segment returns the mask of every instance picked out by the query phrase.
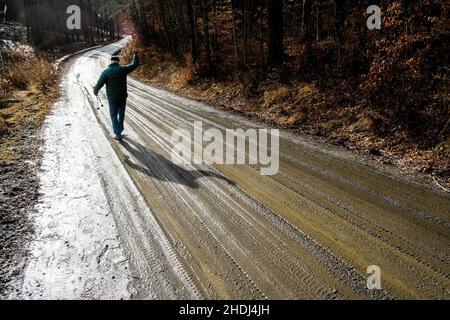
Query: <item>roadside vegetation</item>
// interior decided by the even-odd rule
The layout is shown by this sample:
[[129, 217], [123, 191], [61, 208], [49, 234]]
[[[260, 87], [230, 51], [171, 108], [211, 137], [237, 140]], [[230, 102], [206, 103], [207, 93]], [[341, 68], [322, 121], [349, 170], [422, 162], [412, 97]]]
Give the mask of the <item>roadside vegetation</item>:
[[[106, 23], [95, 11], [96, 6], [90, 7], [90, 12], [95, 19], [83, 19], [85, 29], [69, 31], [66, 27], [66, 9], [69, 1], [28, 1], [6, 0], [7, 12], [4, 7], [5, 2], [0, 0], [0, 177], [0, 299], [8, 296], [13, 288], [19, 288], [21, 284], [13, 284], [12, 281], [20, 281], [21, 272], [25, 264], [29, 241], [33, 234], [33, 225], [29, 217], [37, 202], [39, 190], [38, 172], [42, 142], [40, 136], [42, 125], [58, 96], [58, 84], [59, 74], [53, 66], [56, 60], [66, 55], [97, 44], [113, 41], [116, 37], [111, 22]], [[112, 8], [106, 8], [102, 14], [106, 15]], [[96, 1], [96, 5], [101, 5], [101, 1]]]
[[73, 2], [66, 0], [54, 2], [45, 0], [41, 1], [6, 0], [0, 3], [0, 46], [1, 50], [0, 69], [0, 145], [2, 152], [0, 156], [0, 161], [21, 156], [7, 146], [13, 144], [23, 125], [34, 125], [38, 128], [55, 99], [57, 92], [56, 82], [58, 77], [53, 67], [55, 60], [65, 55], [95, 45], [112, 41], [117, 38], [117, 24], [116, 17], [113, 13], [118, 11], [114, 1], [107, 0], [91, 1], [79, 1], [79, 6], [82, 11], [81, 29], [70, 30], [66, 23], [68, 18], [67, 9]]
[[[13, 54], [8, 57], [9, 62], [1, 76], [0, 91], [0, 133], [3, 138], [7, 137], [8, 135], [15, 136], [15, 131], [19, 130], [25, 123], [32, 121], [34, 124], [46, 110], [51, 102], [55, 95], [55, 84], [56, 76], [51, 62], [34, 54], [25, 56], [18, 54]], [[2, 158], [11, 153], [6, 149], [2, 148]], [[6, 140], [2, 139], [2, 146]]]
[[25, 245], [32, 233], [32, 228], [25, 210], [36, 201], [38, 192], [38, 183], [36, 175], [39, 138], [36, 134], [57, 95], [56, 76], [50, 61], [33, 53], [12, 52], [3, 55], [7, 63], [4, 70], [0, 75], [0, 189], [0, 252], [1, 256], [0, 263], [1, 270], [0, 275], [0, 297], [9, 290], [9, 280], [16, 279], [24, 264], [27, 249]]
[[[143, 67], [136, 73], [139, 78], [197, 100], [204, 101], [225, 109], [233, 110], [277, 126], [316, 136], [352, 149], [357, 149], [382, 162], [429, 175], [436, 175], [440, 183], [450, 182], [450, 164], [449, 59], [448, 55], [449, 13], [450, 6], [447, 1], [382, 1], [382, 30], [367, 30], [367, 4], [347, 1], [284, 1], [282, 6], [263, 1], [192, 0], [182, 5], [174, 0], [162, 2], [154, 1], [136, 2], [127, 7], [130, 12], [143, 11], [145, 15], [130, 15], [138, 37], [122, 54], [125, 60], [130, 58], [132, 50], [137, 50], [143, 57]], [[175, 13], [169, 16], [163, 15], [170, 12]], [[276, 27], [281, 23], [285, 28]]]

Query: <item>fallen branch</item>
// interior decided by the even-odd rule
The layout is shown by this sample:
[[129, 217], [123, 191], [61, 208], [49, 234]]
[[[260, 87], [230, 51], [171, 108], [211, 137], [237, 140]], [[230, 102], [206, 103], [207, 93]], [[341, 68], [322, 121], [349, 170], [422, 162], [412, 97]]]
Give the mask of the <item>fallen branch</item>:
[[433, 181], [441, 188], [445, 191], [450, 193], [450, 190], [444, 187], [436, 180], [434, 176], [432, 176]]
[[441, 137], [445, 131], [450, 123], [450, 117], [449, 119], [444, 127], [439, 134]]

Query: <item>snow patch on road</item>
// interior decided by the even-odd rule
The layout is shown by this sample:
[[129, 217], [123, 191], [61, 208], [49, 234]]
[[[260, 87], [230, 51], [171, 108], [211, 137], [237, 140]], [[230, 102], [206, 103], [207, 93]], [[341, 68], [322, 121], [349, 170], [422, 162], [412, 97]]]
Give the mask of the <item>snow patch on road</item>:
[[126, 258], [124, 254], [112, 214], [109, 210], [108, 200], [103, 190], [98, 169], [98, 151], [93, 150], [89, 141], [94, 135], [98, 135], [100, 130], [94, 130], [96, 124], [85, 108], [79, 108], [68, 102], [58, 104], [47, 121], [45, 129], [45, 151], [40, 176], [42, 199], [37, 211], [32, 218], [35, 224], [36, 236], [31, 247], [31, 256], [26, 270], [22, 294], [22, 298], [41, 299], [121, 299], [130, 298], [133, 292], [129, 285], [132, 278]]
[[139, 191], [129, 176], [116, 154], [106, 131], [99, 124], [93, 102], [95, 98], [89, 89], [101, 62], [112, 52], [116, 51], [121, 42], [85, 53], [71, 61], [61, 83], [61, 100], [55, 105], [53, 113], [46, 121], [44, 132], [45, 142], [40, 177], [40, 191], [42, 195], [36, 214], [31, 217], [35, 224], [36, 236], [32, 243], [22, 288], [14, 298], [29, 299], [189, 299], [200, 298], [200, 294]]

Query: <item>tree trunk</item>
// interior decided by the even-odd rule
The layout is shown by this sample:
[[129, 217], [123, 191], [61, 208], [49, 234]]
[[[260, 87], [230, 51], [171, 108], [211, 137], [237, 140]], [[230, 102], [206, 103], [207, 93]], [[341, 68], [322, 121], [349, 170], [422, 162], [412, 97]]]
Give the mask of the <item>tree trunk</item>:
[[[209, 0], [203, 0], [201, 2], [201, 8], [203, 16], [203, 24], [204, 42], [207, 64], [207, 72], [210, 73], [212, 64], [211, 55], [210, 39], [209, 32]], [[203, 2], [204, 1], [206, 2], [206, 7]]]
[[305, 32], [306, 48], [306, 53], [307, 61], [310, 63], [312, 59], [312, 24], [311, 17], [312, 5], [311, 0], [304, 0], [303, 2], [304, 14], [304, 22], [305, 24], [304, 28]]
[[232, 7], [232, 25], [234, 49], [235, 57], [237, 66], [241, 65], [240, 64], [239, 53], [237, 40], [236, 23], [236, 18], [235, 14], [236, 10], [236, 5], [235, 0], [233, 0], [231, 1]]
[[244, 0], [243, 15], [243, 24], [244, 44], [244, 63], [245, 65], [249, 64], [249, 51], [250, 53], [249, 46], [249, 0]]
[[283, 33], [283, 0], [269, 0], [268, 3], [268, 61], [268, 65], [281, 65], [284, 60]]
[[342, 32], [345, 19], [346, 0], [335, 0], [335, 45], [336, 59], [339, 66], [341, 62], [341, 56], [342, 36]]
[[197, 62], [199, 54], [198, 51], [198, 46], [197, 31], [196, 22], [194, 18], [194, 14], [192, 4], [192, 0], [186, 0], [187, 9], [187, 13], [190, 30], [191, 48], [191, 55], [192, 61], [194, 64]]
[[320, 18], [319, 3], [320, 2], [316, 1], [315, 6], [315, 28], [316, 34], [315, 41], [318, 42], [319, 42], [320, 38]]

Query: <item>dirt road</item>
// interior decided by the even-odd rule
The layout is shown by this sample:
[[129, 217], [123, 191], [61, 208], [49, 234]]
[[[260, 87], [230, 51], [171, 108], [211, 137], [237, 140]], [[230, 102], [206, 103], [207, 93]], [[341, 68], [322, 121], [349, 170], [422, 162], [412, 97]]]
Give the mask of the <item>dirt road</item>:
[[[44, 166], [41, 178], [43, 198], [36, 220], [37, 232], [20, 296], [24, 298], [170, 298], [297, 299], [450, 298], [450, 197], [417, 182], [409, 181], [394, 169], [378, 168], [361, 162], [346, 152], [282, 132], [280, 138], [280, 170], [276, 176], [262, 176], [257, 165], [174, 165], [170, 156], [172, 146], [170, 139], [173, 130], [184, 128], [192, 131], [194, 121], [202, 121], [205, 128], [258, 128], [263, 126], [247, 120], [177, 96], [130, 79], [125, 141], [120, 144], [112, 140], [106, 98], [102, 96], [104, 107], [99, 108], [91, 89], [112, 54], [123, 42], [78, 55], [68, 66], [62, 83], [63, 97], [47, 122]], [[372, 265], [380, 266], [382, 290], [368, 290], [366, 268]]]

